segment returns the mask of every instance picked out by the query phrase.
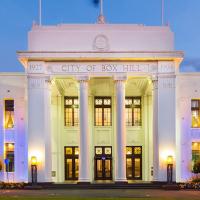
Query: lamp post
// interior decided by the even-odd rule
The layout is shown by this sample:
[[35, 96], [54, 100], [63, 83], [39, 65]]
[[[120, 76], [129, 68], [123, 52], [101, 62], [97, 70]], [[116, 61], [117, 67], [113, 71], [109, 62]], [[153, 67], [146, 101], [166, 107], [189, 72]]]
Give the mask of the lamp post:
[[36, 156], [32, 156], [31, 159], [31, 172], [32, 180], [32, 184], [35, 185], [37, 184], [37, 157]]
[[167, 184], [172, 184], [173, 172], [173, 156], [169, 155], [167, 158]]

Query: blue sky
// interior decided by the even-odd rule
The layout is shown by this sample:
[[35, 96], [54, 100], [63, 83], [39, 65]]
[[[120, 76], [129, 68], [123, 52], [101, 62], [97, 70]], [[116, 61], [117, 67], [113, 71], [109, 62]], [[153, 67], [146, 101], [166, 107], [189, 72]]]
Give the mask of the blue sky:
[[[23, 71], [23, 68], [17, 59], [16, 52], [18, 50], [27, 50], [27, 33], [31, 28], [33, 21], [38, 21], [38, 0], [0, 0], [0, 71]], [[200, 0], [165, 0], [165, 22], [170, 24], [171, 27], [175, 34], [175, 44], [176, 50], [183, 50], [185, 53], [185, 60], [182, 66], [182, 70], [187, 71], [199, 71], [200, 65]], [[104, 0], [104, 12], [108, 23], [123, 23], [153, 25], [161, 25], [161, 0]], [[99, 11], [98, 7], [93, 5], [93, 0], [42, 0], [43, 6], [43, 13], [42, 20], [44, 25], [64, 23], [95, 23]]]

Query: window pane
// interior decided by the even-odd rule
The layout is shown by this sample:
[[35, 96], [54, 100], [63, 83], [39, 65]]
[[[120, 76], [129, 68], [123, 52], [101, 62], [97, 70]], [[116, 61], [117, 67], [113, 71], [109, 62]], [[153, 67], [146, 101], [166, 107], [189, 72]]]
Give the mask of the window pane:
[[66, 108], [66, 113], [65, 111], [66, 115], [66, 126], [72, 126], [72, 120], [73, 122], [72, 117], [73, 119], [72, 112], [72, 108]]
[[126, 161], [126, 167], [127, 173], [126, 171], [127, 174], [127, 178], [132, 178], [132, 158], [127, 158]]
[[111, 177], [111, 160], [106, 159], [105, 162], [105, 177], [107, 177], [107, 178]]
[[104, 108], [104, 126], [110, 126], [111, 124], [111, 109], [109, 108]]
[[95, 105], [102, 105], [103, 101], [102, 99], [96, 99], [95, 101]]
[[79, 105], [79, 100], [78, 99], [74, 99], [74, 105]]
[[134, 147], [134, 154], [136, 154], [137, 155], [142, 153], [142, 151], [141, 147]]
[[95, 125], [98, 126], [102, 126], [103, 125], [102, 122], [102, 117], [103, 119], [102, 114], [102, 108], [95, 108]]
[[111, 99], [104, 99], [104, 105], [111, 105]]
[[67, 98], [65, 102], [66, 105], [72, 105], [73, 102], [71, 98]]
[[128, 155], [132, 155], [132, 147], [126, 147], [126, 154]]
[[140, 126], [141, 124], [141, 109], [139, 108], [134, 108], [134, 125], [136, 126]]
[[79, 155], [79, 148], [77, 148], [79, 147], [75, 148], [75, 155]]
[[102, 151], [102, 147], [97, 147], [95, 151], [95, 152], [97, 155], [101, 155], [103, 152]]
[[126, 125], [128, 126], [132, 126], [133, 125], [132, 122], [133, 121], [132, 116], [132, 108], [126, 108]]
[[73, 169], [72, 171], [73, 168], [72, 163], [72, 159], [67, 159], [66, 163], [67, 161], [67, 170], [66, 168], [67, 172], [66, 173], [68, 178], [72, 178], [73, 176]]
[[193, 128], [197, 128], [200, 127], [200, 119], [199, 110], [192, 110], [192, 126]]
[[141, 174], [141, 159], [139, 158], [135, 158], [135, 178], [140, 178]]
[[102, 160], [98, 159], [97, 162], [97, 177], [100, 178], [103, 176], [103, 171], [102, 164]]
[[73, 148], [70, 147], [66, 148], [66, 155], [72, 155], [72, 149]]
[[125, 101], [125, 105], [132, 105], [132, 99], [128, 98], [126, 98]]
[[192, 165], [193, 165], [200, 162], [200, 142], [193, 142], [192, 145]]
[[140, 105], [141, 104], [141, 100], [139, 99], [134, 99], [134, 105]]
[[78, 108], [74, 108], [74, 126], [78, 126], [79, 116], [79, 109]]
[[75, 159], [75, 177], [78, 178], [79, 174], [79, 159]]
[[105, 154], [107, 155], [111, 155], [112, 153], [111, 148], [109, 147], [105, 147]]

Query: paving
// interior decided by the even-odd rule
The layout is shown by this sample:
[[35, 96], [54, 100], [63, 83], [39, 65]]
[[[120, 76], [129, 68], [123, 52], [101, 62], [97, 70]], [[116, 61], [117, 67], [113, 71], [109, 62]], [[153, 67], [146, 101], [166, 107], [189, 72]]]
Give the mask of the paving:
[[9, 197], [11, 196], [16, 198], [17, 197], [49, 197], [77, 197], [85, 198], [83, 197], [104, 198], [118, 198], [150, 198], [148, 199], [155, 198], [163, 198], [185, 199], [200, 200], [200, 191], [190, 190], [171, 191], [159, 189], [73, 189], [75, 190], [67, 189], [54, 190], [50, 189], [52, 190], [0, 190], [0, 197]]

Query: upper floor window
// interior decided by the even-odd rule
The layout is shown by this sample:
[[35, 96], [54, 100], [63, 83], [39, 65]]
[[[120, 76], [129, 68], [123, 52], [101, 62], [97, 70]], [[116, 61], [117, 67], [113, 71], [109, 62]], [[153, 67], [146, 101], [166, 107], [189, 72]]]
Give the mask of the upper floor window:
[[126, 97], [125, 100], [126, 117], [126, 125], [129, 126], [141, 126], [142, 123], [141, 118], [141, 97]]
[[112, 119], [111, 114], [112, 116], [111, 107], [112, 103], [111, 101], [111, 97], [95, 97], [94, 101], [95, 117], [95, 126], [111, 126], [112, 124]]
[[14, 100], [5, 100], [5, 109], [4, 113], [5, 113], [4, 119], [5, 123], [5, 128], [7, 129], [14, 128]]
[[192, 128], [200, 128], [200, 100], [196, 99], [194, 99], [191, 101], [191, 105], [192, 119]]
[[64, 101], [65, 117], [65, 126], [78, 126], [79, 118], [79, 104], [78, 97], [65, 97]]
[[6, 166], [5, 164], [6, 168], [6, 172], [14, 172], [14, 143], [6, 143], [5, 146], [5, 158], [6, 160], [5, 159]]

